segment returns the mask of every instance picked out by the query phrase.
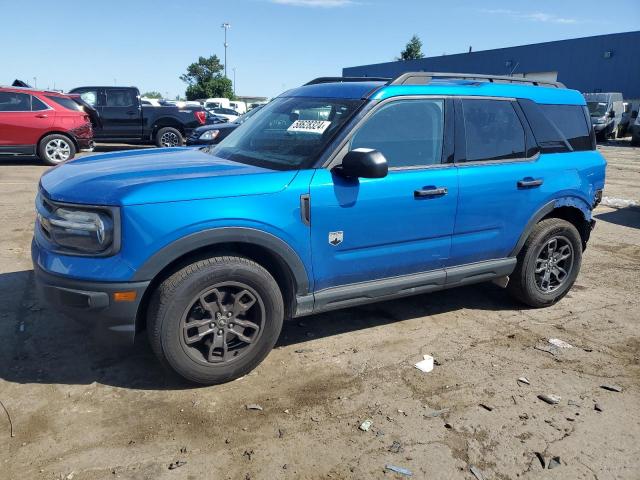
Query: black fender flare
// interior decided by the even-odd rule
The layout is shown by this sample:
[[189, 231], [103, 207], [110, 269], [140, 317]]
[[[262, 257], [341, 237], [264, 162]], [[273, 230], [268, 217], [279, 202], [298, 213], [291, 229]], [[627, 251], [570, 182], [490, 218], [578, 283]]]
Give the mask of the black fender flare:
[[589, 221], [579, 203], [574, 201], [569, 201], [571, 197], [563, 197], [561, 198], [552, 200], [544, 205], [530, 218], [523, 231], [514, 249], [510, 252], [509, 257], [513, 257], [517, 256], [536, 224], [543, 218], [555, 209], [561, 207], [571, 207], [580, 211], [585, 217], [585, 221]]
[[177, 240], [164, 247], [150, 257], [137, 271], [131, 281], [146, 281], [154, 279], [159, 273], [174, 261], [192, 252], [202, 248], [227, 243], [241, 243], [251, 245], [257, 245], [267, 249], [289, 268], [295, 281], [297, 295], [303, 295], [309, 292], [309, 280], [306, 268], [298, 255], [286, 242], [271, 234], [258, 229], [242, 227], [221, 227], [201, 231], [188, 235]]

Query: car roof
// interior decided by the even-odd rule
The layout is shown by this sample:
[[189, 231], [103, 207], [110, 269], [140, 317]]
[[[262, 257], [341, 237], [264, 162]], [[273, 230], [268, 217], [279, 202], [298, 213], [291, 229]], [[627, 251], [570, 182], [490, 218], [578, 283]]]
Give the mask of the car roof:
[[383, 100], [388, 98], [400, 96], [439, 95], [456, 96], [469, 96], [529, 99], [537, 103], [547, 104], [586, 105], [585, 100], [581, 93], [575, 90], [551, 86], [520, 83], [502, 83], [479, 80], [453, 79], [434, 79], [428, 83], [417, 85], [396, 85], [383, 81], [366, 81], [332, 82], [311, 84], [296, 88], [282, 94], [283, 97], [300, 97]]
[[13, 91], [22, 93], [37, 94], [59, 96], [63, 97], [68, 95], [61, 92], [48, 90], [43, 90], [30, 87], [5, 86], [0, 86], [0, 90], [5, 91]]

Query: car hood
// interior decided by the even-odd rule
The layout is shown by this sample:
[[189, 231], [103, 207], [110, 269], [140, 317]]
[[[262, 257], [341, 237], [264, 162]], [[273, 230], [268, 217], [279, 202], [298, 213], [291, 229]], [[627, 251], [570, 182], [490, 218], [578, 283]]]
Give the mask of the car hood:
[[273, 193], [283, 190], [295, 177], [297, 171], [278, 171], [239, 163], [219, 158], [207, 153], [207, 148], [169, 148], [107, 153], [79, 158], [60, 165], [46, 172], [40, 180], [41, 187], [52, 200], [73, 203], [99, 205], [126, 205], [167, 202]]

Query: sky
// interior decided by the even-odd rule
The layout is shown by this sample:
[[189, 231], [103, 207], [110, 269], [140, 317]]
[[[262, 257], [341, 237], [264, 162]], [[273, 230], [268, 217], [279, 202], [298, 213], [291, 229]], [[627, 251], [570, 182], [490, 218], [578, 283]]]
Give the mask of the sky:
[[91, 84], [138, 86], [142, 92], [155, 90], [170, 98], [184, 94], [185, 85], [178, 77], [200, 56], [218, 55], [224, 63], [224, 21], [232, 25], [228, 31], [227, 70], [229, 78], [236, 77], [236, 94], [271, 97], [319, 76], [340, 76], [343, 67], [393, 61], [414, 33], [422, 39], [425, 56], [466, 52], [471, 45], [474, 51], [585, 36], [640, 30], [640, 0], [535, 0], [444, 1], [440, 0], [223, 0], [112, 0], [100, 2], [72, 0], [0, 0], [0, 39], [1, 51], [0, 84], [10, 84], [16, 77], [40, 88], [68, 89]]

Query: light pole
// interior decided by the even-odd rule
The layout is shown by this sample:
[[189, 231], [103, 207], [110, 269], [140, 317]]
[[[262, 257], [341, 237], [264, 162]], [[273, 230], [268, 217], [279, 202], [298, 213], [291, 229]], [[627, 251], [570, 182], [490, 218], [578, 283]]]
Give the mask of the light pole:
[[232, 68], [233, 76], [233, 94], [235, 98], [236, 92], [236, 67]]
[[227, 49], [228, 45], [227, 40], [227, 30], [231, 28], [231, 24], [224, 22], [221, 26], [224, 30], [224, 61], [224, 70], [225, 78], [229, 78], [227, 76]]
[[34, 76], [33, 78], [34, 82], [34, 88], [38, 89], [37, 88], [37, 77]]

